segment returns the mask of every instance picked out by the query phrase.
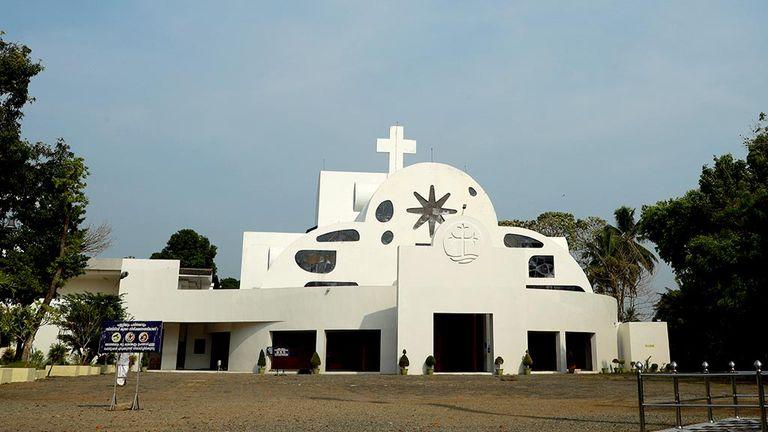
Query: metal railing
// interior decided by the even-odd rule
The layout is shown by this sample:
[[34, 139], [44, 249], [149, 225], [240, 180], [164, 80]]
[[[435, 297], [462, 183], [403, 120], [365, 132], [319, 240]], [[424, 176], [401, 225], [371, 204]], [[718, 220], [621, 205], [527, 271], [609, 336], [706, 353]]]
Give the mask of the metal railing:
[[[669, 373], [651, 373], [643, 371], [644, 367], [641, 361], [635, 364], [637, 377], [640, 426], [640, 432], [647, 432], [645, 408], [675, 408], [676, 428], [682, 429], [682, 408], [706, 408], [709, 423], [715, 423], [713, 409], [733, 409], [734, 417], [740, 418], [740, 409], [750, 408], [760, 410], [760, 432], [768, 432], [768, 424], [766, 420], [766, 409], [764, 385], [764, 379], [767, 373], [762, 370], [762, 365], [760, 361], [754, 361], [755, 371], [736, 371], [734, 362], [729, 363], [730, 372], [710, 373], [708, 362], [702, 363], [702, 373], [677, 373], [677, 365], [674, 361], [669, 364]], [[673, 384], [674, 400], [665, 402], [645, 402], [645, 383], [647, 379], [660, 380], [670, 379]], [[698, 398], [681, 399], [679, 383], [681, 378], [696, 378], [704, 381], [706, 396]], [[755, 384], [757, 388], [757, 394], [742, 394], [738, 392], [737, 383], [737, 378], [750, 378], [755, 377]], [[712, 379], [720, 379], [730, 383], [731, 391], [725, 394], [717, 395], [712, 395], [711, 388]], [[740, 399], [756, 399], [757, 403], [740, 403]], [[733, 403], [712, 403], [719, 399], [730, 399]]]

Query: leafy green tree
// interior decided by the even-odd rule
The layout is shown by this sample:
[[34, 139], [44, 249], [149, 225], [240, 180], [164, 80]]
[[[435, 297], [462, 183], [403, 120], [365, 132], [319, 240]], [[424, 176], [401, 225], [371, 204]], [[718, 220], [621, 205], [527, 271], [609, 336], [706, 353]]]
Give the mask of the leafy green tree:
[[212, 269], [215, 276], [216, 273], [216, 266], [214, 261], [217, 251], [217, 247], [211, 244], [208, 238], [199, 234], [191, 229], [182, 229], [172, 235], [165, 246], [160, 252], [156, 252], [151, 255], [150, 259], [177, 259], [181, 261], [180, 265], [184, 268], [199, 268]]
[[46, 318], [51, 302], [68, 279], [82, 273], [87, 259], [82, 253], [85, 230], [81, 228], [87, 203], [84, 193], [87, 170], [83, 160], [72, 153], [68, 145], [61, 139], [53, 147], [40, 143], [32, 144], [20, 138], [22, 111], [24, 105], [33, 100], [27, 92], [30, 79], [42, 70], [42, 66], [30, 59], [29, 47], [0, 40], [0, 223], [0, 301], [7, 304], [29, 307], [42, 298], [39, 306], [35, 309], [21, 342], [21, 358], [27, 361], [37, 330]]
[[56, 323], [62, 331], [57, 337], [77, 354], [82, 364], [86, 364], [98, 351], [99, 341], [103, 322], [109, 320], [123, 320], [127, 316], [121, 296], [98, 293], [85, 292], [65, 295], [58, 306], [59, 318]]
[[768, 165], [768, 128], [765, 114], [761, 113], [752, 135], [744, 140], [747, 151], [746, 160], [740, 160], [728, 154], [714, 158], [713, 165], [703, 167], [698, 186], [681, 197], [659, 202], [643, 209], [640, 226], [643, 233], [656, 244], [659, 256], [671, 265], [676, 275], [679, 290], [667, 290], [657, 305], [656, 317], [668, 321], [672, 355], [679, 363], [695, 365], [704, 360], [721, 365], [732, 359], [745, 369], [756, 359], [768, 359], [768, 346], [757, 337], [765, 323], [765, 312], [768, 308], [768, 297], [765, 290], [768, 285]]
[[44, 314], [44, 320], [41, 324], [48, 324], [53, 323], [55, 311], [49, 306], [43, 306], [39, 300], [31, 304], [26, 305], [18, 304], [6, 304], [0, 303], [0, 332], [6, 335], [12, 342], [16, 343], [15, 356], [20, 355], [23, 348], [23, 343], [28, 334], [30, 328], [34, 325], [39, 308], [46, 308], [48, 312]]
[[47, 357], [50, 364], [55, 365], [60, 365], [66, 363], [66, 359], [68, 352], [67, 346], [60, 342], [56, 342], [50, 346]]
[[230, 278], [227, 278], [221, 279], [220, 284], [220, 289], [239, 289], [240, 285], [240, 281], [234, 278], [228, 277]]
[[640, 317], [636, 302], [645, 284], [655, 268], [656, 256], [642, 244], [634, 216], [634, 210], [623, 205], [614, 212], [616, 225], [607, 225], [600, 230], [592, 241], [588, 243], [584, 255], [589, 261], [585, 271], [596, 293], [611, 295], [617, 300], [617, 311], [619, 320], [623, 322], [638, 320]]
[[[21, 119], [23, 115], [22, 107], [34, 100], [28, 93], [28, 86], [31, 79], [43, 70], [42, 65], [30, 58], [31, 50], [23, 45], [5, 41], [2, 37], [4, 33], [0, 31], [0, 252], [14, 248], [13, 241], [10, 237], [17, 222], [15, 211], [20, 201], [24, 200], [27, 194], [27, 186], [30, 182], [31, 162], [36, 156], [37, 147], [21, 139]], [[0, 287], [10, 283], [10, 277], [7, 273], [8, 269], [0, 264]]]
[[514, 226], [529, 229], [540, 233], [549, 237], [565, 237], [568, 243], [570, 251], [582, 268], [586, 268], [589, 261], [583, 258], [583, 254], [589, 244], [599, 231], [607, 224], [606, 221], [598, 217], [591, 216], [583, 219], [576, 219], [573, 214], [562, 212], [546, 212], [539, 215], [535, 220], [503, 220], [499, 222], [499, 226]]

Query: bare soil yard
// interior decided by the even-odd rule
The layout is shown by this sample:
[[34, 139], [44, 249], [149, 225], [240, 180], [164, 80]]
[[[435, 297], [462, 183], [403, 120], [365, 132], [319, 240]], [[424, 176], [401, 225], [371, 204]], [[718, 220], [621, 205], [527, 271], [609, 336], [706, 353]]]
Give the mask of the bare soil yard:
[[[141, 411], [126, 411], [133, 394], [133, 382], [118, 392], [119, 411], [107, 411], [114, 376], [54, 378], [32, 383], [7, 384], [0, 387], [0, 431], [120, 431], [124, 430], [215, 431], [269, 430], [284, 431], [570, 431], [637, 431], [636, 382], [632, 375], [544, 375], [522, 376], [509, 380], [477, 375], [405, 376], [367, 375], [290, 375], [286, 376], [216, 373], [151, 373], [141, 374]], [[655, 410], [648, 413], [652, 431], [673, 425], [672, 413]], [[670, 383], [648, 385], [648, 398], [671, 398]], [[683, 397], [701, 396], [702, 385], [682, 384]], [[705, 421], [705, 412], [691, 411], [685, 419], [690, 423]], [[716, 386], [714, 392], [724, 391], [724, 387]], [[724, 409], [719, 417], [730, 416]]]

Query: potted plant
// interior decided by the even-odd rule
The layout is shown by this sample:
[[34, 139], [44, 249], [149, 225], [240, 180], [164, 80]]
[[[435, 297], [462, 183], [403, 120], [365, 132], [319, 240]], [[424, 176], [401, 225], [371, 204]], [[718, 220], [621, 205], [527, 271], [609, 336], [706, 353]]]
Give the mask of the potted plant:
[[436, 361], [433, 355], [429, 355], [426, 359], [425, 361], [426, 369], [426, 374], [431, 376], [434, 372], [434, 368]]
[[319, 374], [319, 366], [321, 365], [321, 361], [319, 356], [317, 352], [314, 352], [311, 358], [310, 363], [312, 369], [312, 373], [315, 374]]
[[265, 353], [263, 349], [261, 349], [259, 355], [257, 363], [258, 369], [258, 374], [264, 374], [265, 372], [266, 362], [266, 358]]
[[530, 375], [532, 366], [533, 366], [533, 360], [528, 350], [526, 350], [522, 360], [523, 366], [523, 371], [524, 375]]
[[502, 376], [503, 374], [503, 370], [502, 366], [504, 362], [503, 358], [501, 356], [497, 356], [494, 362], [494, 363], [496, 367], [496, 371], [498, 376]]
[[408, 371], [409, 361], [408, 357], [406, 355], [406, 351], [407, 350], [403, 349], [403, 353], [399, 360], [398, 364], [400, 369], [400, 374], [403, 375], [407, 375]]

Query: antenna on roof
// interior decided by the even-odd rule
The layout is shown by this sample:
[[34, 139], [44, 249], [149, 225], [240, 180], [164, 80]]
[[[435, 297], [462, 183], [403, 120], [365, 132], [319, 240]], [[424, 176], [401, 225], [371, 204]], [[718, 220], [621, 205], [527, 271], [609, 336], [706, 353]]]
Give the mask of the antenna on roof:
[[434, 148], [432, 147], [430, 147], [430, 162], [434, 162], [434, 151], [433, 153]]

